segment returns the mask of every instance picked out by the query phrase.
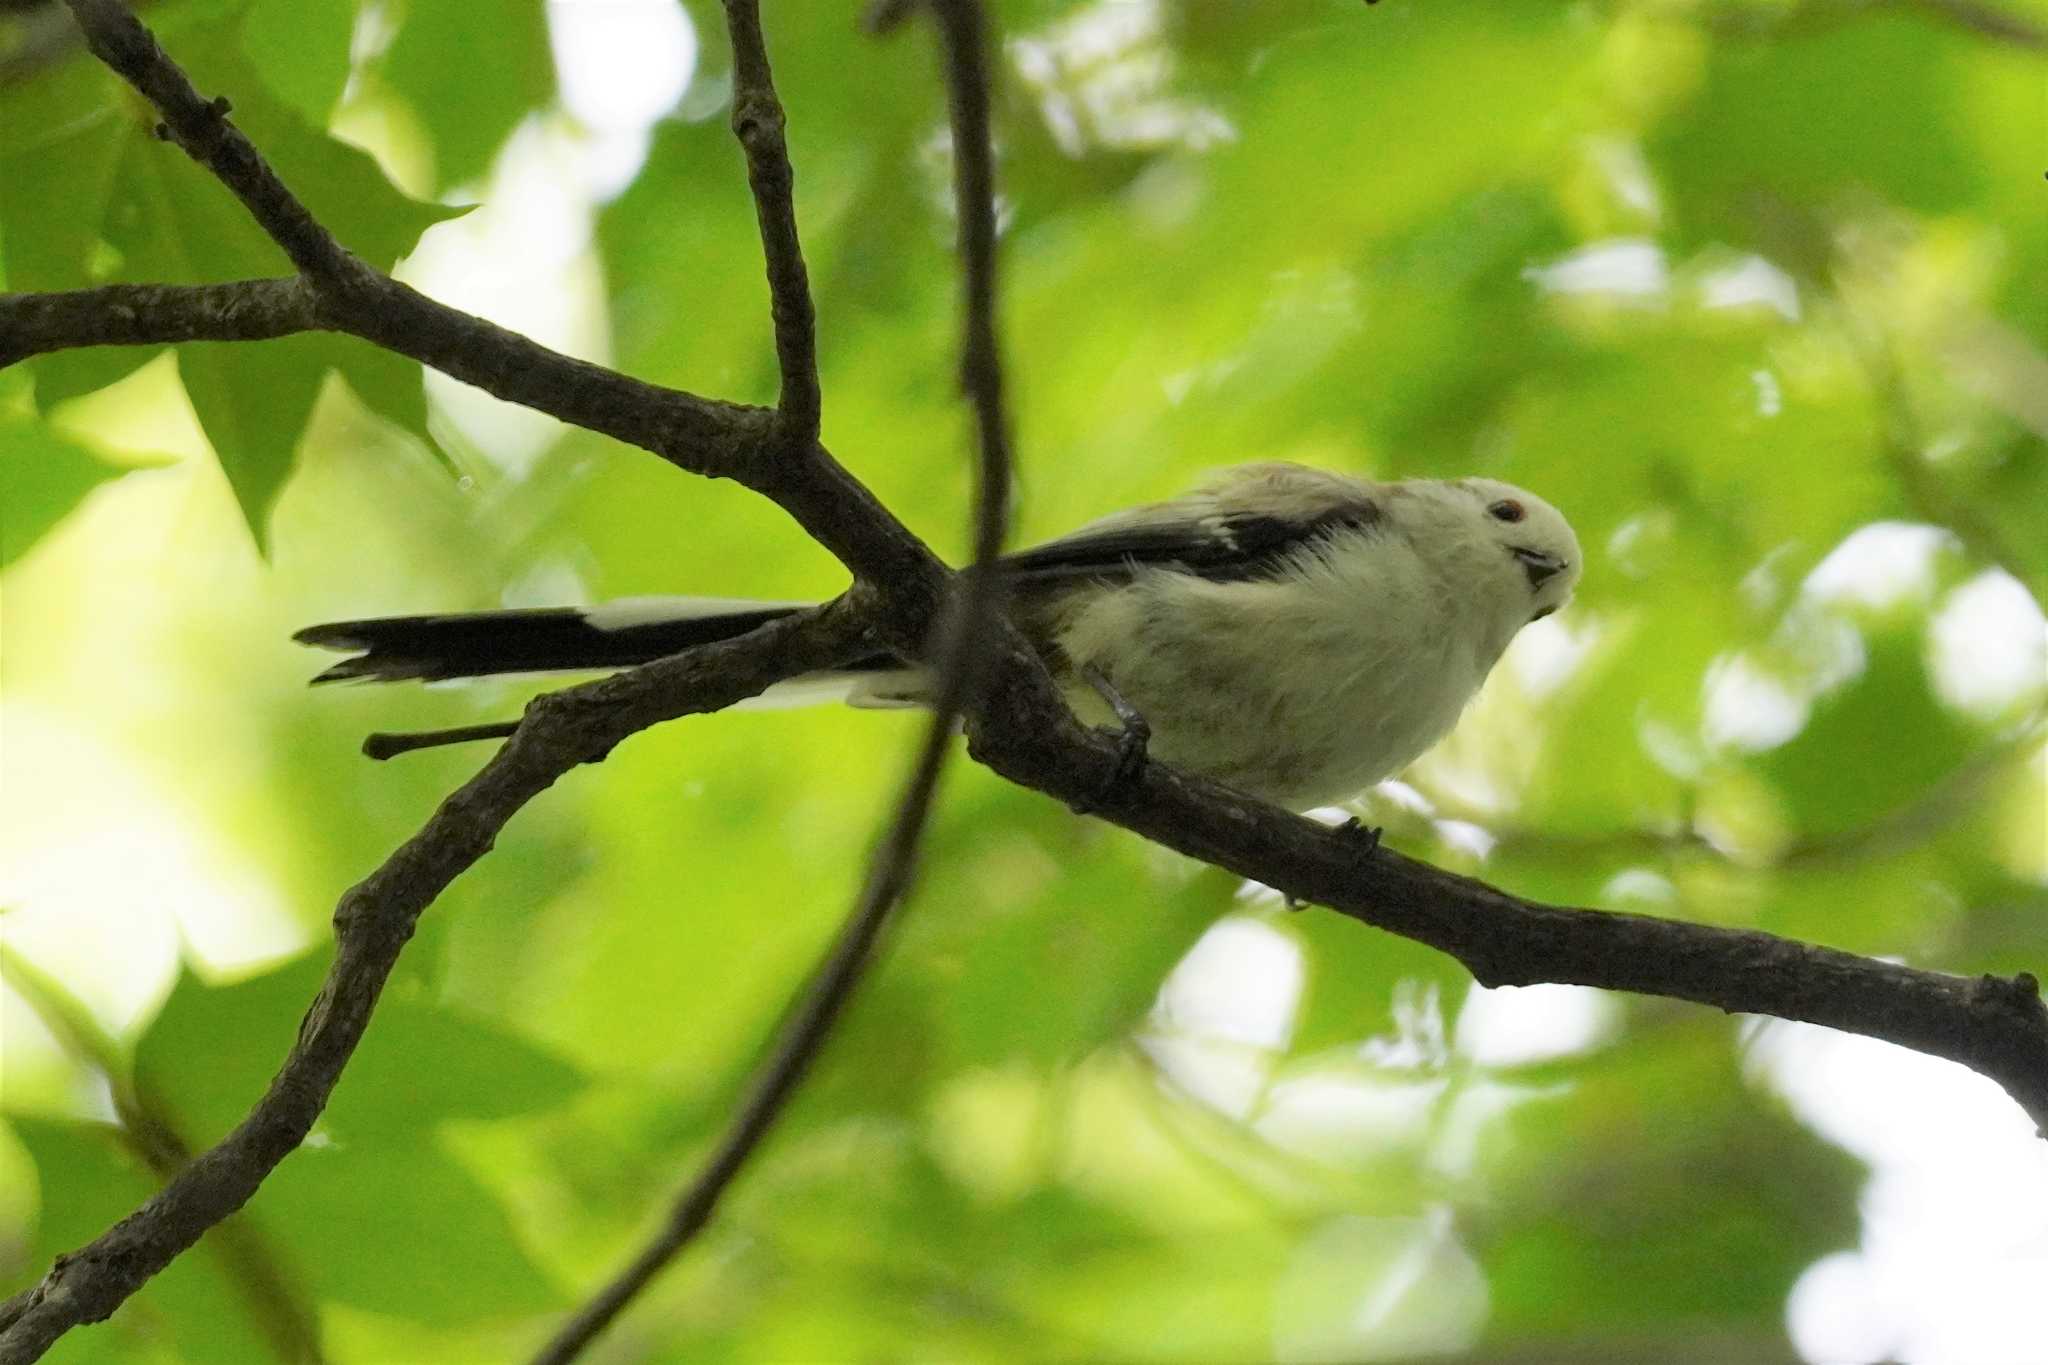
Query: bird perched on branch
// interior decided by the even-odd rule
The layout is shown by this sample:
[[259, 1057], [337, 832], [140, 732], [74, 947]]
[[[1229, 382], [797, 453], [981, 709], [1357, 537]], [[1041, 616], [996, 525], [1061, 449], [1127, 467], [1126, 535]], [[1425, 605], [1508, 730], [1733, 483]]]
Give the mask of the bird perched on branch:
[[[1038, 649], [1083, 720], [1119, 724], [1137, 750], [1282, 806], [1300, 810], [1354, 796], [1407, 765], [1449, 730], [1519, 629], [1568, 602], [1583, 560], [1569, 523], [1541, 497], [1487, 478], [1371, 482], [1289, 463], [1244, 465], [1187, 496], [1122, 512], [1000, 561], [1015, 621]], [[297, 633], [301, 643], [359, 652], [321, 673], [314, 681], [459, 678], [504, 673], [622, 668], [751, 631], [802, 604], [698, 598], [644, 598], [576, 608], [397, 617], [321, 624]], [[837, 695], [858, 706], [918, 705], [929, 682], [917, 662], [889, 656], [860, 661], [828, 677], [793, 679], [777, 688]]]

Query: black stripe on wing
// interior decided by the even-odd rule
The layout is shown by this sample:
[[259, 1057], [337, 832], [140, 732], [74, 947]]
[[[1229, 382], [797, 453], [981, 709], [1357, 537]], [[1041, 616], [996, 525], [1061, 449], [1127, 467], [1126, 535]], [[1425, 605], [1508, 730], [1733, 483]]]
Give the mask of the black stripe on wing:
[[506, 673], [617, 668], [639, 664], [697, 645], [733, 638], [798, 609], [793, 607], [762, 607], [606, 629], [593, 624], [578, 609], [522, 609], [474, 613], [378, 618], [320, 624], [298, 631], [293, 638], [303, 644], [362, 653], [334, 665], [312, 680], [319, 683], [358, 679], [446, 679]]
[[1102, 578], [1127, 577], [1143, 566], [1176, 569], [1214, 581], [1247, 581], [1276, 575], [1294, 553], [1318, 540], [1345, 530], [1368, 530], [1378, 525], [1384, 515], [1377, 504], [1363, 500], [1330, 508], [1306, 519], [1251, 513], [1214, 514], [1191, 523], [1114, 525], [1070, 536], [1004, 558], [1003, 569], [1014, 580], [1030, 583], [1081, 577]]

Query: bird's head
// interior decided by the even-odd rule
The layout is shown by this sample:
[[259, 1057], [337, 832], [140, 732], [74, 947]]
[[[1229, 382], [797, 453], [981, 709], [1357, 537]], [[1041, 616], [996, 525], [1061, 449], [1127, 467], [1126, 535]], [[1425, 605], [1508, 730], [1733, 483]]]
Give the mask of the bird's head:
[[1503, 625], [1511, 631], [1554, 612], [1569, 601], [1583, 567], [1583, 554], [1573, 530], [1556, 508], [1540, 497], [1516, 486], [1485, 478], [1469, 478], [1452, 481], [1414, 481], [1401, 486], [1415, 498], [1413, 533], [1427, 555], [1461, 585], [1485, 593], [1500, 603]]

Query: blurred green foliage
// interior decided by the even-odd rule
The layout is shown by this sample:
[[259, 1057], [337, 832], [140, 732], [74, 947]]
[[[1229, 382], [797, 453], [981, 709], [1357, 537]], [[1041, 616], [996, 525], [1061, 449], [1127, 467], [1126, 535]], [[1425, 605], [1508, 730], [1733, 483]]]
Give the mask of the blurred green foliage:
[[[1364, 804], [1396, 844], [1533, 896], [1755, 926], [1957, 971], [2038, 969], [2048, 895], [2038, 604], [2048, 599], [2047, 218], [2039, 212], [2040, 5], [2009, 0], [2010, 33], [1965, 5], [1816, 0], [1006, 2], [1001, 126], [1006, 337], [1023, 461], [1019, 536], [1034, 539], [1245, 458], [1297, 458], [1384, 477], [1489, 473], [1539, 489], [1571, 515], [1591, 557], [1580, 600], [1396, 792]], [[705, 1238], [594, 1357], [610, 1360], [1464, 1358], [1784, 1358], [1787, 1291], [1817, 1256], [1856, 1244], [1859, 1165], [1795, 1119], [1730, 1020], [1657, 1002], [1621, 1002], [1602, 1031], [1495, 1057], [1454, 963], [1314, 910], [1289, 916], [1255, 893], [963, 766], [949, 777], [912, 908], [811, 1081]], [[146, 877], [70, 933], [165, 941], [126, 1015], [76, 970], [74, 1011], [100, 1011], [111, 1049], [67, 1054], [62, 1023], [11, 1013], [0, 1266], [11, 1288], [136, 1204], [156, 1179], [96, 1096], [130, 1094], [190, 1143], [214, 1141], [260, 1094], [318, 983], [329, 907], [476, 764], [473, 751], [364, 765], [360, 733], [509, 715], [522, 686], [306, 692], [291, 627], [332, 616], [669, 591], [819, 596], [842, 577], [771, 505], [572, 430], [511, 461], [408, 363], [342, 338], [257, 343], [55, 353], [0, 374], [11, 784], [52, 810], [30, 853], [154, 822], [204, 853], [197, 902], [256, 885], [267, 913], [218, 924], [158, 907]], [[314, 1139], [263, 1188], [242, 1222], [277, 1282], [253, 1287], [214, 1237], [52, 1360], [271, 1360], [279, 1305], [311, 1316], [335, 1361], [512, 1359], [613, 1265], [704, 1151], [852, 893], [916, 718], [745, 709], [652, 732], [540, 799], [426, 917]], [[716, 4], [689, 0], [697, 65], [631, 176], [590, 196], [573, 168], [620, 156], [560, 103], [548, 33], [576, 6], [157, 0], [149, 22], [348, 246], [381, 268], [493, 211], [506, 146], [553, 146], [554, 189], [520, 211], [564, 215], [568, 241], [525, 288], [595, 286], [604, 357], [637, 376], [739, 401], [773, 396], [773, 357], [754, 217], [724, 113], [728, 66]], [[928, 34], [859, 37], [848, 6], [765, 5], [820, 317], [827, 441], [893, 508], [954, 556], [967, 539], [943, 113]], [[0, 16], [0, 272], [16, 291], [280, 274], [288, 265], [217, 183], [151, 135], [151, 114], [80, 51], [21, 59], [30, 20]], [[1228, 1012], [1168, 973], [1219, 922], [1253, 935], [1274, 968]], [[69, 764], [23, 768], [44, 733], [95, 745], [141, 796], [94, 789], [67, 826]], [[1881, 522], [1940, 527], [1932, 542], [1867, 531]]]

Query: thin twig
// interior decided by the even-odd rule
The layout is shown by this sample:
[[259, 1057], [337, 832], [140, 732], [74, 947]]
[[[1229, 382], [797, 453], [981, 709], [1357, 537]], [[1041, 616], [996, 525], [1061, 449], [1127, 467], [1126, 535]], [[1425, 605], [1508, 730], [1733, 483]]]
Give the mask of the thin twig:
[[797, 229], [793, 196], [794, 174], [784, 135], [786, 116], [775, 90], [759, 18], [758, 0], [724, 0], [734, 66], [731, 125], [744, 152], [764, 250], [781, 384], [778, 411], [784, 428], [780, 434], [796, 448], [808, 446], [819, 434], [821, 403], [817, 365], [815, 312]]
[[[945, 0], [936, 7], [946, 60], [954, 136], [963, 282], [962, 388], [976, 412], [979, 449], [974, 571], [965, 575], [936, 658], [937, 684], [931, 723], [859, 900], [769, 1056], [752, 1080], [746, 1099], [704, 1168], [679, 1197], [661, 1228], [534, 1358], [534, 1365], [566, 1365], [582, 1352], [708, 1224], [723, 1194], [765, 1137], [817, 1057], [872, 960], [876, 943], [913, 882], [918, 851], [957, 720], [973, 691], [1001, 609], [1000, 576], [986, 571], [1000, 554], [1007, 523], [1012, 457], [1002, 400], [996, 317], [994, 208], [985, 39], [978, 0]], [[753, 6], [739, 0], [728, 11]]]
[[486, 740], [507, 738], [517, 731], [520, 722], [497, 722], [427, 731], [399, 733], [376, 732], [366, 736], [361, 751], [372, 760], [383, 761], [408, 752]]

